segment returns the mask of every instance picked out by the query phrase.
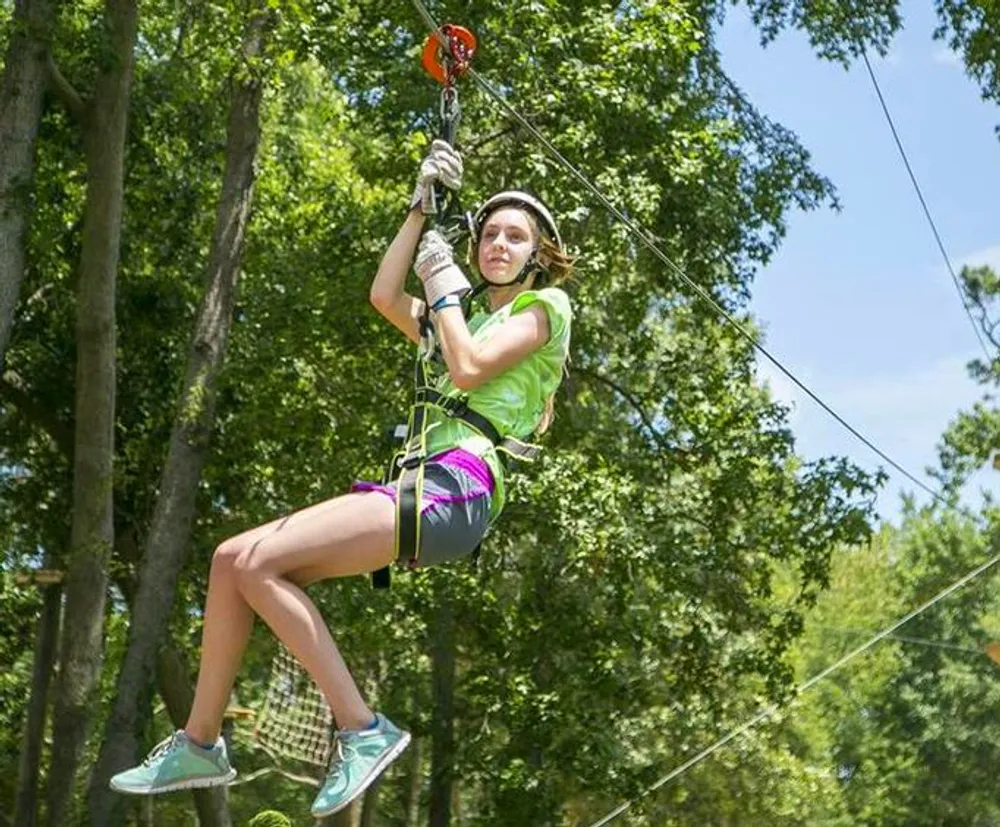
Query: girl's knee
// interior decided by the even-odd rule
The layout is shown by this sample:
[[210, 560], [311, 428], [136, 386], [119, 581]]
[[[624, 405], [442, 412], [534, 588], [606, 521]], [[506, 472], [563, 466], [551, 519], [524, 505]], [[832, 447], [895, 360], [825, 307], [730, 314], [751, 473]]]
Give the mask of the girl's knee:
[[237, 562], [245, 549], [245, 544], [235, 538], [229, 538], [218, 545], [213, 554], [210, 574], [210, 578], [227, 577], [232, 577], [236, 576]]
[[231, 565], [231, 570], [238, 587], [243, 590], [248, 586], [252, 586], [264, 579], [268, 572], [263, 562], [263, 557], [258, 551], [259, 541], [249, 544], [245, 544], [234, 553]]

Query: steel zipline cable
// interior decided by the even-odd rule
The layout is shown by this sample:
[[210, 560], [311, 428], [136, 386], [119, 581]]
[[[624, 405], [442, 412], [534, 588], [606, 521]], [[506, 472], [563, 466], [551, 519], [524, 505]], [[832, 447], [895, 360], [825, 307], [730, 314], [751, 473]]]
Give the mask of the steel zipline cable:
[[862, 50], [862, 58], [897, 148], [938, 247], [957, 292], [986, 358], [987, 364], [991, 363], [995, 357], [991, 354], [970, 306], [967, 294], [956, 273], [917, 179], [901, 140], [880, 86], [866, 52]]

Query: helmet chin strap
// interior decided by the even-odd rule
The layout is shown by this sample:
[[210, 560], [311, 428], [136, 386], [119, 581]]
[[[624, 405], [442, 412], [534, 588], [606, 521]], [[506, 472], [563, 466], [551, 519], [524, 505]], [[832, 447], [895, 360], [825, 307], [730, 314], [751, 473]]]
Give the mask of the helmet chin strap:
[[503, 288], [523, 283], [528, 276], [540, 269], [535, 251], [534, 250], [519, 273], [511, 280], [503, 283], [490, 281], [486, 276], [480, 273], [480, 282], [464, 297], [463, 302], [466, 308], [480, 295], [486, 290], [491, 287]]
[[507, 287], [522, 283], [533, 273], [539, 268], [536, 251], [533, 251], [518, 274], [511, 280], [503, 283], [490, 281], [484, 274], [480, 273], [480, 278], [487, 286], [496, 287]]

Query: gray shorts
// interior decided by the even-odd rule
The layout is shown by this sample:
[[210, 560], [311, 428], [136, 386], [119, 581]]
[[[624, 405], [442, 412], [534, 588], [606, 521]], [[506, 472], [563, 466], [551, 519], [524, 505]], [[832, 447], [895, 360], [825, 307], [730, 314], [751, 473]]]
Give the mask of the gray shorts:
[[[423, 567], [464, 557], [472, 553], [486, 535], [489, 524], [491, 500], [490, 493], [481, 482], [459, 468], [432, 462], [425, 464], [423, 494], [421, 506], [420, 542], [417, 566]], [[352, 487], [352, 491], [376, 491], [396, 501], [398, 481], [386, 485], [359, 480]], [[396, 563], [406, 564], [404, 559]]]

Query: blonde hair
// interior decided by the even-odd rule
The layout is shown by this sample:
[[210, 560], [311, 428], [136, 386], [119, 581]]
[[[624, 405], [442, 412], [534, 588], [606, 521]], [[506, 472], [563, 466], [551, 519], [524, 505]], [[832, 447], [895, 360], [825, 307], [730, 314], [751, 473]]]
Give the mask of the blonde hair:
[[536, 239], [538, 239], [537, 252], [538, 264], [541, 270], [542, 279], [536, 272], [535, 283], [541, 286], [557, 286], [571, 279], [575, 259], [554, 243], [552, 239], [540, 232], [538, 219], [530, 209], [524, 208], [519, 208], [526, 216]]
[[545, 401], [545, 405], [542, 417], [532, 434], [537, 437], [543, 435], [549, 428], [554, 420], [555, 416], [554, 402], [556, 393], [554, 391]]
[[[571, 278], [575, 259], [558, 246], [547, 236], [540, 232], [538, 219], [530, 209], [522, 209], [527, 218], [535, 236], [538, 241], [538, 252], [537, 257], [539, 268], [536, 272], [532, 287], [560, 286]], [[555, 418], [555, 390], [545, 401], [542, 417], [532, 434], [539, 437], [549, 429]]]

